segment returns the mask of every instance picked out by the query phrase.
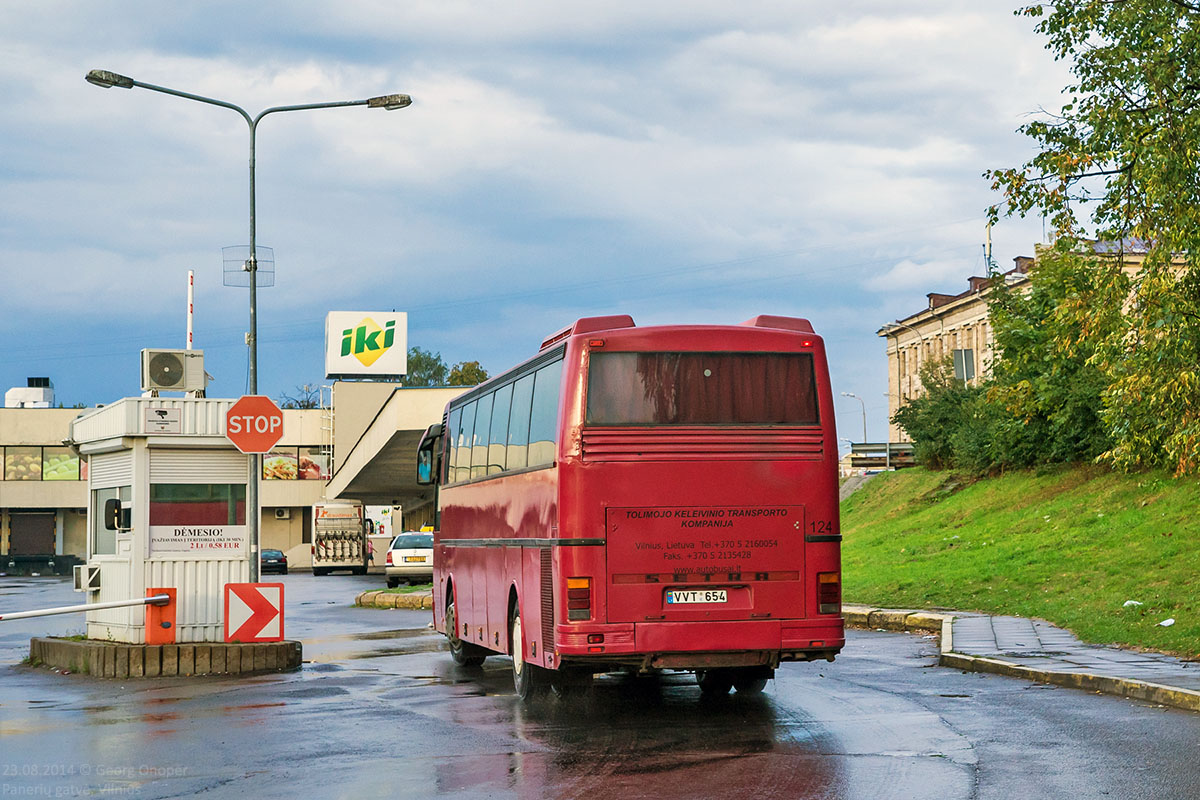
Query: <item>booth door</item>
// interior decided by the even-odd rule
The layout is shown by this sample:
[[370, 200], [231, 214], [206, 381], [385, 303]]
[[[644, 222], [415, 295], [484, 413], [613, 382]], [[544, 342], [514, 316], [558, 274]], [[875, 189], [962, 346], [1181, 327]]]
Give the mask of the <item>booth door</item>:
[[10, 518], [10, 544], [9, 553], [13, 555], [51, 555], [55, 553], [55, 513], [35, 513], [29, 514], [11, 513]]

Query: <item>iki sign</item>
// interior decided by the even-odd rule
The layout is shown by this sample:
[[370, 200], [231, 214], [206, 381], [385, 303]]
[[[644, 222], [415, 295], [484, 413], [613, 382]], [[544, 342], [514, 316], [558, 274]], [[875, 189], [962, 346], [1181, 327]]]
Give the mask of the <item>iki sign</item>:
[[326, 321], [326, 378], [359, 377], [398, 378], [407, 372], [407, 314], [402, 312], [329, 312]]

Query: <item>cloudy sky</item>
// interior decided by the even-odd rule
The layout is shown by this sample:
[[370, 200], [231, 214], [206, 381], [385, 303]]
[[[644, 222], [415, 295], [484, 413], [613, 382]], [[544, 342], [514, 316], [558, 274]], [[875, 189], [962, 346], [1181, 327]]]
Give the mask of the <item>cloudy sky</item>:
[[[0, 13], [0, 391], [45, 374], [65, 405], [102, 403], [139, 393], [139, 349], [183, 347], [187, 269], [196, 271], [196, 347], [205, 349], [211, 396], [238, 396], [247, 390], [247, 289], [222, 286], [222, 247], [248, 243], [247, 126], [234, 112], [141, 89], [100, 89], [83, 81], [94, 67], [239, 105], [254, 113], [270, 106], [410, 93], [415, 104], [400, 111], [348, 108], [272, 115], [258, 133], [258, 244], [275, 248], [275, 286], [259, 291], [259, 390], [274, 397], [323, 380], [323, 320], [329, 310], [407, 310], [410, 343], [499, 372], [533, 354], [544, 335], [582, 316], [629, 312], [638, 324], [738, 322], [760, 313], [808, 317], [828, 342], [835, 390], [865, 398], [870, 439], [883, 438], [887, 405], [884, 342], [873, 334], [882, 323], [919, 311], [930, 291], [957, 293], [983, 268], [984, 210], [994, 199], [980, 173], [1028, 159], [1030, 145], [1014, 131], [1032, 110], [1055, 107], [1067, 77], [1011, 0], [816, 3], [743, 0], [560, 2], [467, 0], [227, 2], [4, 0]], [[1042, 239], [1041, 220], [1011, 220], [994, 230], [995, 259], [1004, 267]], [[860, 440], [863, 416], [858, 401], [837, 396], [839, 435]]]

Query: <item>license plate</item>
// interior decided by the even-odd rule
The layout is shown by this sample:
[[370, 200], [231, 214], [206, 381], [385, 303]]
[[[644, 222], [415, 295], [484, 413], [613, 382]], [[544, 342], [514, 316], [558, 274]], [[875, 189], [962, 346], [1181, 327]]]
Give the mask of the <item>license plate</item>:
[[721, 589], [719, 590], [668, 590], [667, 595], [667, 604], [674, 604], [727, 603], [727, 590]]
[[427, 560], [425, 556], [408, 556], [403, 558], [405, 562], [419, 562], [423, 563]]

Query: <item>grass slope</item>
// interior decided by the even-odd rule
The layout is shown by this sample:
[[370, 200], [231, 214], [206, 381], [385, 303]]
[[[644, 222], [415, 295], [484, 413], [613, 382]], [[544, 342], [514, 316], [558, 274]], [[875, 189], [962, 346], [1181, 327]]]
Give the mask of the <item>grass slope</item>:
[[[844, 595], [847, 602], [898, 608], [947, 608], [1042, 618], [1069, 629], [1086, 642], [1137, 646], [1200, 658], [1200, 520], [1200, 487], [1194, 479], [1176, 480], [1162, 474], [1122, 475], [1091, 466], [1051, 472], [1020, 472], [967, 484], [946, 473], [909, 469], [877, 476], [842, 503]], [[1162, 627], [1156, 623], [1174, 617], [1174, 626]], [[1142, 606], [1123, 607], [1126, 600], [1140, 601]]]

